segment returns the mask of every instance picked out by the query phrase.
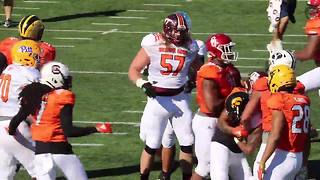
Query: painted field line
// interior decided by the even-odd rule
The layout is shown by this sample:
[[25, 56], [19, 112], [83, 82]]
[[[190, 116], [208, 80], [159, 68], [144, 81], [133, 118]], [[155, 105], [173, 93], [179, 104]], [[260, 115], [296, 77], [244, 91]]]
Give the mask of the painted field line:
[[[46, 29], [46, 31], [55, 32], [69, 32], [88, 33], [102, 33], [106, 31], [96, 30], [88, 30], [70, 29]], [[272, 34], [268, 34], [250, 33], [224, 33], [226, 34], [234, 36], [265, 36], [270, 37], [271, 35]], [[116, 31], [113, 33], [135, 34], [148, 34], [156, 31]], [[291, 36], [292, 37], [306, 37], [306, 35], [299, 34], [286, 34], [287, 37]], [[197, 32], [199, 33], [194, 32], [193, 34], [202, 35], [207, 35], [215, 33], [213, 32]], [[0, 31], [16, 31], [16, 29], [10, 28], [0, 28]]]
[[307, 43], [305, 42], [281, 42], [284, 44], [298, 44], [301, 45], [299, 44], [303, 45]]
[[157, 13], [161, 13], [166, 11], [160, 10], [138, 10], [134, 9], [132, 10], [126, 10], [129, 12], [146, 12]]
[[82, 143], [71, 143], [72, 146], [78, 146], [93, 147], [97, 147], [104, 146], [104, 144], [96, 144]]
[[71, 73], [80, 74], [111, 74], [122, 75], [126, 75], [129, 73], [125, 72], [115, 72], [101, 71], [71, 71]]
[[111, 33], [118, 31], [118, 29], [110, 29], [112, 30], [102, 32], [101, 34], [103, 35]]
[[[19, 17], [23, 15], [20, 14], [12, 14], [13, 17]], [[0, 14], [1, 16], [5, 16], [5, 14]], [[15, 28], [14, 30], [16, 30]]]
[[46, 3], [50, 4], [59, 3], [58, 1], [22, 1], [25, 3]]
[[118, 136], [127, 135], [130, 133], [124, 132], [113, 132], [111, 133], [96, 133], [94, 134], [101, 135], [113, 135]]
[[73, 48], [76, 46], [72, 45], [53, 45], [54, 47], [59, 48]]
[[126, 26], [131, 24], [127, 24], [113, 23], [90, 23], [93, 25], [105, 25], [118, 26]]
[[91, 40], [94, 38], [89, 38], [75, 37], [53, 37], [53, 39], [66, 40]]
[[18, 9], [27, 10], [38, 10], [41, 8], [33, 7], [14, 7], [14, 9]]
[[144, 4], [142, 5], [149, 6], [177, 6], [175, 7], [180, 6], [182, 5], [178, 4]]
[[254, 49], [251, 51], [256, 52], [268, 52], [268, 50], [266, 49], [264, 50]]
[[144, 112], [142, 111], [136, 111], [130, 110], [121, 111], [124, 113], [137, 113], [142, 114]]
[[238, 65], [240, 66], [236, 66], [234, 67], [241, 68], [264, 68], [264, 66], [244, 66]]
[[240, 60], [269, 60], [266, 58], [251, 58], [247, 57], [243, 57], [241, 58], [237, 58]]
[[117, 19], [147, 19], [147, 17], [141, 17], [127, 16], [111, 16], [108, 18]]
[[[109, 122], [110, 124], [125, 125], [140, 125], [140, 123], [136, 122]], [[102, 121], [73, 121], [74, 123], [85, 124], [91, 124], [102, 123]]]

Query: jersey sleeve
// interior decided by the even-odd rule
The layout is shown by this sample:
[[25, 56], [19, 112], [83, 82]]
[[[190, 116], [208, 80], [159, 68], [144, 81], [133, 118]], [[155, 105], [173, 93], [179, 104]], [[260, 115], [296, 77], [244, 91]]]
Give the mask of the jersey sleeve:
[[62, 105], [74, 105], [75, 101], [75, 94], [68, 90], [65, 90], [61, 89], [56, 91], [62, 91], [57, 93], [59, 94], [58, 97], [59, 98], [58, 101], [61, 106]]
[[320, 18], [314, 18], [316, 19], [311, 19], [307, 20], [307, 21], [306, 25], [304, 29], [305, 29], [305, 34], [310, 35], [318, 35], [319, 37], [320, 33]]
[[284, 106], [284, 100], [282, 95], [280, 94], [282, 93], [274, 93], [276, 94], [272, 94], [270, 98], [268, 99], [267, 103], [267, 107], [272, 110], [282, 110]]
[[200, 40], [196, 40], [196, 42], [199, 48], [198, 55], [203, 56], [205, 56], [207, 52], [206, 49], [204, 42]]
[[220, 77], [222, 73], [221, 71], [218, 67], [210, 65], [205, 65], [201, 67], [197, 74], [198, 76], [203, 78], [206, 79], [213, 79], [218, 78]]
[[56, 55], [56, 51], [55, 47], [54, 47], [50, 44], [46, 42], [41, 42], [40, 45], [41, 50], [40, 59], [40, 64], [42, 65], [50, 61], [53, 61], [54, 60]]
[[258, 91], [263, 91], [268, 90], [268, 79], [266, 77], [262, 77], [257, 80], [255, 82], [252, 87], [253, 90]]

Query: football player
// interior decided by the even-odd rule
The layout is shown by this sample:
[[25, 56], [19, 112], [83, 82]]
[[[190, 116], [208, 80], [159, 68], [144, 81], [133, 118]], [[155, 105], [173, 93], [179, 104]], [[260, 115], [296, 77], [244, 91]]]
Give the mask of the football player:
[[[193, 119], [192, 126], [195, 137], [195, 152], [198, 162], [198, 164], [193, 174], [192, 179], [201, 179], [209, 176], [210, 168], [210, 146], [212, 136], [219, 116], [224, 107], [224, 100], [229, 94], [236, 83], [232, 75], [231, 70], [236, 68], [230, 63], [237, 60], [238, 54], [232, 50], [235, 44], [230, 37], [224, 34], [214, 34], [209, 36], [206, 42], [206, 47], [208, 54], [208, 62], [201, 67], [197, 74], [197, 102], [199, 109]], [[238, 79], [240, 78], [240, 72]]]
[[21, 40], [22, 39], [28, 39], [36, 41], [38, 41], [40, 45], [41, 50], [40, 57], [40, 66], [49, 61], [51, 61], [55, 59], [56, 49], [50, 44], [41, 40], [45, 28], [43, 23], [37, 16], [33, 15], [30, 15], [23, 17], [19, 23], [18, 27], [19, 33], [19, 37], [10, 37], [6, 38], [0, 42], [0, 73], [7, 65], [12, 64], [12, 58], [10, 54], [11, 49], [15, 43]]
[[1, 82], [0, 85], [1, 90], [0, 92], [1, 96], [0, 103], [0, 134], [1, 138], [0, 145], [0, 150], [1, 154], [0, 159], [0, 179], [8, 180], [12, 180], [15, 174], [16, 165], [18, 160], [23, 165], [30, 175], [31, 177], [35, 177], [36, 173], [33, 161], [34, 159], [34, 148], [31, 141], [29, 127], [26, 121], [23, 121], [18, 127], [16, 138], [8, 135], [7, 129], [11, 118], [18, 113], [20, 104], [18, 97], [21, 90], [26, 85], [39, 80], [39, 71], [35, 68], [39, 62], [40, 48], [37, 42], [30, 40], [21, 40], [12, 46], [12, 53], [13, 63], [6, 67], [0, 77]]
[[[294, 179], [296, 175], [302, 166], [303, 162], [303, 153], [306, 149], [308, 145], [307, 145], [310, 127], [310, 100], [307, 96], [293, 93], [293, 91], [296, 86], [296, 80], [294, 70], [285, 65], [277, 65], [272, 68], [268, 77], [268, 83], [270, 91], [272, 94], [267, 102], [267, 107], [271, 110], [272, 124], [272, 128], [270, 134], [267, 139], [266, 147], [259, 163], [258, 176], [260, 180], [265, 179], [267, 180], [272, 179], [276, 180], [281, 179]], [[268, 167], [265, 164], [273, 153], [273, 157]]]
[[18, 134], [16, 130], [20, 123], [30, 115], [32, 115], [31, 134], [32, 138], [35, 142], [35, 158], [34, 162], [37, 167], [36, 176], [37, 179], [55, 179], [56, 175], [56, 166], [63, 172], [67, 179], [87, 180], [87, 176], [83, 167], [78, 157], [73, 152], [72, 147], [68, 141], [68, 137], [79, 137], [98, 132], [107, 134], [108, 130], [105, 123], [99, 123], [94, 127], [79, 127], [73, 126], [72, 119], [72, 113], [75, 102], [75, 94], [70, 90], [72, 83], [72, 78], [67, 66], [58, 62], [49, 62], [42, 67], [40, 73], [40, 82], [33, 83], [25, 86], [19, 95], [19, 99], [21, 99], [21, 106], [16, 115], [11, 120], [9, 127], [9, 134], [14, 135]]
[[249, 96], [244, 88], [234, 88], [230, 95], [226, 98], [225, 103], [225, 108], [222, 112], [218, 120], [216, 128], [212, 138], [210, 160], [210, 175], [212, 180], [229, 180], [229, 175], [232, 179], [243, 180], [248, 179], [252, 176], [251, 169], [243, 153], [234, 140], [234, 137], [239, 138], [246, 138], [248, 135], [248, 131], [244, 127], [240, 125], [240, 117], [246, 105], [249, 100]]
[[[142, 47], [137, 54], [130, 65], [128, 74], [131, 81], [144, 91], [148, 98], [141, 120], [140, 133], [140, 137], [145, 143], [145, 148], [143, 149], [140, 161], [140, 179], [148, 179], [150, 170], [156, 150], [160, 147], [163, 134], [169, 119], [180, 146], [180, 160], [184, 179], [190, 179], [192, 172], [192, 147], [194, 140], [191, 126], [192, 116], [192, 112], [190, 108], [188, 95], [183, 92], [190, 66], [198, 66], [199, 62], [195, 61], [199, 50], [197, 43], [191, 39], [188, 25], [183, 15], [175, 13], [166, 17], [163, 23], [163, 32], [149, 34], [144, 37], [141, 43]], [[142, 80], [140, 71], [149, 64], [149, 71], [148, 80]]]

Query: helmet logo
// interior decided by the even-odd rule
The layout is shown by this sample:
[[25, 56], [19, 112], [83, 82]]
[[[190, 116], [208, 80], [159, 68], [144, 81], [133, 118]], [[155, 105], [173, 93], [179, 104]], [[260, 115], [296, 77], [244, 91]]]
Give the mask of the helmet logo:
[[55, 74], [60, 74], [61, 73], [60, 68], [60, 66], [58, 65], [53, 65], [52, 68], [52, 73]]
[[217, 40], [215, 36], [213, 36], [210, 40], [210, 42], [213, 47], [217, 47], [218, 45], [218, 44]]
[[28, 53], [32, 53], [32, 47], [28, 46], [20, 46], [18, 51], [20, 52], [24, 52], [23, 53], [25, 52]]
[[233, 99], [232, 99], [231, 103], [231, 107], [234, 108], [236, 108], [238, 105], [239, 107], [242, 101], [242, 98], [241, 97], [237, 97]]

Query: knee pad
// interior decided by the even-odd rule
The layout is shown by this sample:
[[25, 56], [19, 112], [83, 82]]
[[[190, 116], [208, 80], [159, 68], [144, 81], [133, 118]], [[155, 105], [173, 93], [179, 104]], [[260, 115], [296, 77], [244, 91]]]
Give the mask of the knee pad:
[[157, 149], [153, 149], [146, 145], [145, 147], [145, 151], [149, 154], [151, 155], [155, 155]]
[[180, 146], [181, 151], [185, 153], [193, 153], [193, 149], [192, 145], [188, 146]]

